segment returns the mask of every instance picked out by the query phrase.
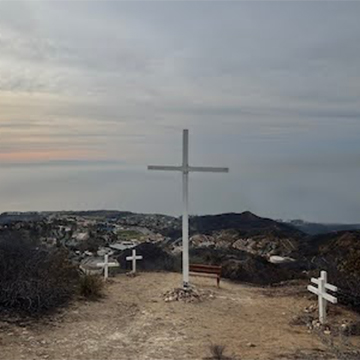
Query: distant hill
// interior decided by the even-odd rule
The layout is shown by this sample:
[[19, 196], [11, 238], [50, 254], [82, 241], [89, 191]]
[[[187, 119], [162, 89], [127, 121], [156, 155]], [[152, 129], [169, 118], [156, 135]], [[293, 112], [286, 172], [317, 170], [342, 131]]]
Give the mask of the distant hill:
[[301, 220], [291, 220], [286, 223], [310, 235], [323, 234], [333, 232], [351, 230], [360, 230], [360, 224], [348, 224], [326, 223], [318, 223], [308, 222]]
[[127, 216], [133, 215], [133, 213], [128, 211], [108, 210], [89, 210], [87, 211], [73, 211], [49, 212], [46, 214], [58, 214], [63, 215], [78, 216], [90, 218], [104, 218], [111, 219], [109, 218], [118, 219]]
[[332, 255], [333, 257], [346, 259], [354, 255], [360, 256], [360, 230], [353, 230], [349, 231], [341, 231], [323, 234], [319, 234], [312, 237], [310, 239], [308, 242], [304, 243], [304, 247], [302, 250], [304, 254], [309, 257], [312, 256], [327, 256]]
[[244, 234], [249, 236], [261, 234], [276, 234], [282, 237], [294, 237], [301, 238], [305, 236], [303, 232], [290, 224], [275, 221], [271, 219], [260, 217], [248, 211], [241, 213], [227, 213], [215, 215], [195, 216], [190, 218], [190, 224], [191, 230], [199, 233], [206, 234], [216, 231], [231, 229], [238, 230]]
[[[292, 226], [284, 223], [265, 218], [260, 217], [248, 211], [241, 213], [229, 213], [216, 215], [196, 216], [190, 218], [190, 235], [201, 234], [205, 235], [205, 242], [212, 244], [218, 248], [223, 247], [228, 248], [232, 248], [249, 252], [253, 254], [266, 257], [271, 255], [290, 256], [296, 256], [302, 243], [306, 241], [309, 236]], [[201, 244], [201, 237], [194, 236], [195, 242]]]
[[0, 224], [7, 224], [22, 221], [26, 222], [33, 221], [39, 221], [44, 219], [49, 216], [54, 215], [78, 216], [90, 218], [114, 219], [118, 219], [127, 216], [133, 215], [133, 213], [128, 211], [106, 210], [90, 210], [88, 211], [55, 211], [33, 212], [5, 212], [0, 215]]
[[0, 215], [0, 225], [4, 224], [8, 224], [14, 222], [25, 221], [23, 222], [35, 221], [39, 221], [43, 219], [44, 219], [44, 217], [41, 213], [35, 212], [22, 212], [24, 213], [16, 212], [5, 212], [1, 214]]

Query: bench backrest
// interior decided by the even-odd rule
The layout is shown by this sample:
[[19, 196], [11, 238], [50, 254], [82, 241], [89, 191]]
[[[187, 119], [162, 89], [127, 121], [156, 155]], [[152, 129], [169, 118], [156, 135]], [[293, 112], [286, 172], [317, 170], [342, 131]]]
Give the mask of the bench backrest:
[[213, 274], [221, 275], [221, 266], [210, 265], [196, 264], [190, 264], [190, 269], [188, 269], [192, 272], [206, 273]]

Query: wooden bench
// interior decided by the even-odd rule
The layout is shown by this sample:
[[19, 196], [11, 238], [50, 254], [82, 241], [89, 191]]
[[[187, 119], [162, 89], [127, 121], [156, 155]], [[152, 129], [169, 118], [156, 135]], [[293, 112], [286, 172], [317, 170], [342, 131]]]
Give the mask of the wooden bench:
[[217, 282], [217, 286], [218, 288], [220, 284], [221, 272], [222, 267], [220, 266], [211, 265], [195, 264], [190, 264], [189, 268], [190, 272], [191, 275], [198, 276], [203, 276], [212, 277], [216, 278]]

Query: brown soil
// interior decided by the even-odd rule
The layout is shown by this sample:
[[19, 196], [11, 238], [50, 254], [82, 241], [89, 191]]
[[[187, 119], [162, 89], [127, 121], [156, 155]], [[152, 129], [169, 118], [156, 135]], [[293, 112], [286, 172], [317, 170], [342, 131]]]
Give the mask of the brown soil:
[[292, 358], [291, 354], [300, 353], [325, 353], [325, 347], [317, 337], [309, 332], [305, 326], [290, 326], [291, 319], [314, 301], [309, 301], [307, 294], [299, 295], [299, 291], [289, 292], [286, 288], [270, 289], [268, 295], [265, 289], [222, 281], [220, 290], [215, 287], [215, 279], [195, 277], [192, 282], [199, 288], [211, 290], [215, 296], [199, 303], [188, 303], [180, 301], [164, 302], [164, 293], [180, 285], [182, 275], [173, 273], [142, 273], [138, 276], [133, 278], [121, 275], [111, 279], [106, 287], [106, 298], [98, 302], [77, 302], [51, 320], [19, 326], [0, 321], [0, 359], [9, 360], [28, 359], [82, 359], [86, 360], [139, 359], [201, 359], [210, 355], [209, 348], [210, 344], [220, 344], [226, 346], [225, 354], [234, 354], [242, 359], [269, 359]]

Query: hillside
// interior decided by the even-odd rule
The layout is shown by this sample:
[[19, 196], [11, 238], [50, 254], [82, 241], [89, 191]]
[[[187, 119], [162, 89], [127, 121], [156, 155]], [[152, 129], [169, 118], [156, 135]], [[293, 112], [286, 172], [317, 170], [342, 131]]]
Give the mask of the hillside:
[[192, 244], [200, 246], [204, 243], [212, 244], [217, 248], [224, 248], [235, 249], [245, 251], [255, 255], [267, 257], [272, 255], [291, 256], [297, 256], [298, 250], [303, 242], [307, 240], [307, 235], [295, 228], [289, 225], [269, 219], [260, 217], [250, 212], [244, 212], [239, 214], [233, 213], [192, 217], [190, 220], [190, 226], [192, 237]]
[[[82, 360], [125, 359], [129, 360], [176, 359], [203, 359], [210, 355], [209, 348], [211, 344], [226, 345], [225, 353], [229, 355], [233, 354], [244, 360], [309, 359], [336, 359], [331, 352], [316, 335], [309, 333], [306, 326], [291, 325], [293, 317], [303, 313], [304, 308], [316, 303], [314, 297], [306, 293], [305, 284], [299, 286], [295, 285], [277, 289], [265, 289], [236, 284], [223, 280], [220, 290], [216, 288], [214, 279], [192, 278], [194, 283], [214, 296], [199, 303], [186, 303], [181, 301], [165, 302], [163, 294], [181, 283], [181, 275], [172, 273], [142, 273], [134, 279], [123, 275], [110, 280], [106, 288], [107, 296], [99, 302], [76, 302], [67, 310], [60, 313], [53, 318], [35, 323], [12, 324], [0, 320], [1, 359], [26, 359], [33, 360], [50, 359], [63, 360], [67, 359]], [[331, 318], [334, 322], [344, 319], [352, 319], [355, 315], [339, 308], [339, 313]], [[358, 337], [349, 338], [350, 343], [356, 344]]]
[[326, 233], [343, 231], [356, 230], [360, 230], [360, 224], [351, 224], [323, 223], [319, 223], [309, 222], [301, 220], [291, 220], [286, 223], [298, 229], [307, 234], [312, 235], [324, 234]]
[[317, 235], [313, 236], [306, 244], [303, 250], [305, 255], [310, 256], [318, 255], [322, 256], [326, 256], [330, 255], [346, 257], [352, 254], [360, 252], [360, 230], [354, 230], [350, 231], [341, 231]]
[[25, 221], [23, 222], [35, 221], [39, 221], [43, 220], [45, 216], [37, 212], [28, 212], [20, 213], [16, 212], [16, 213], [5, 212], [1, 214], [0, 215], [0, 225], [4, 224], [8, 224], [14, 222]]
[[[329, 269], [336, 268], [341, 271], [349, 277], [351, 276], [358, 279], [360, 278], [360, 230], [354, 230], [352, 231], [343, 231], [326, 234], [323, 234], [312, 237], [301, 250], [302, 256], [315, 259], [321, 264], [322, 262], [326, 264]], [[360, 289], [358, 289], [358, 295], [360, 295]]]
[[241, 213], [227, 213], [215, 215], [195, 216], [190, 218], [190, 226], [192, 231], [204, 234], [208, 234], [212, 232], [227, 229], [235, 229], [241, 232], [245, 235], [256, 235], [260, 233], [268, 233], [272, 234], [275, 233], [281, 236], [286, 237], [290, 236], [300, 238], [304, 236], [304, 233], [290, 225], [272, 220], [273, 219], [263, 218], [258, 216], [248, 211]]

